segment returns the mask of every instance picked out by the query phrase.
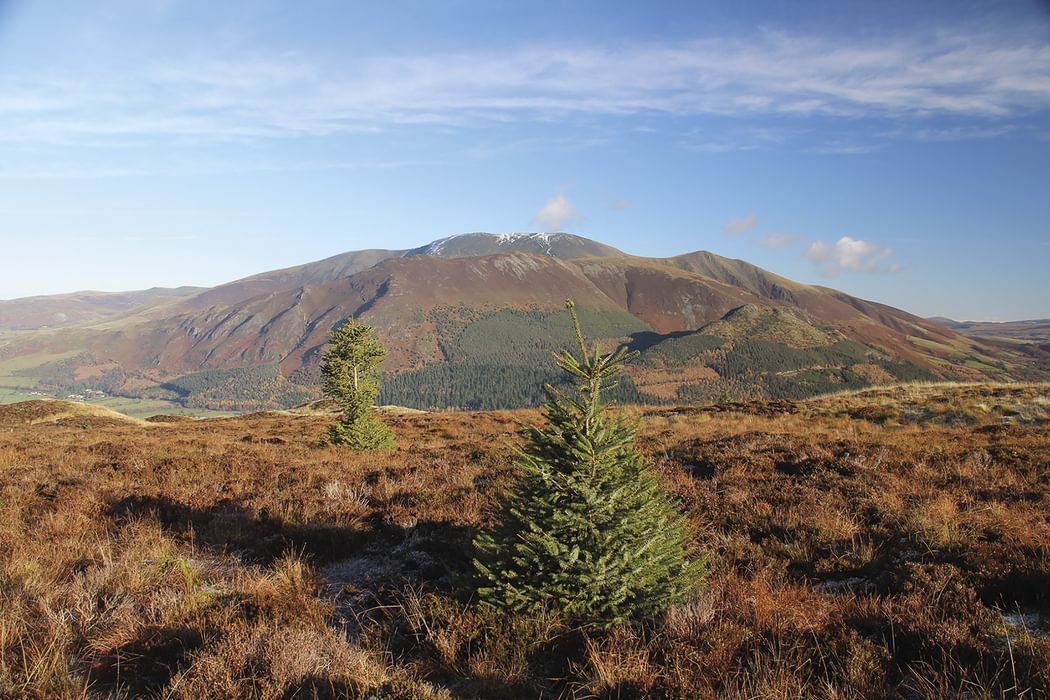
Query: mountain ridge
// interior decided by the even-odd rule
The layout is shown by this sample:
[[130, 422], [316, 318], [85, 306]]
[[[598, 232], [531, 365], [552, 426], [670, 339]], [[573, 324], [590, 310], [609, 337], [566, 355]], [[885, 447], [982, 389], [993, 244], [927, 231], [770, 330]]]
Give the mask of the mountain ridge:
[[1007, 321], [1000, 322], [988, 321], [957, 321], [942, 317], [928, 319], [966, 335], [988, 339], [1009, 339], [1027, 341], [1043, 341], [1050, 342], [1050, 318]]
[[[755, 342], [724, 339], [722, 351], [711, 337], [674, 345], [676, 354], [693, 346], [706, 363], [677, 378], [661, 369], [661, 392], [707, 394], [721, 381], [746, 394], [790, 393], [791, 380], [804, 368], [783, 369], [810, 362], [810, 388], [889, 380], [893, 376], [963, 379], [1025, 377], [1040, 370], [1040, 355], [987, 344], [901, 310], [827, 288], [798, 283], [747, 263], [700, 251], [667, 258], [634, 257], [607, 245], [570, 234], [469, 234], [443, 238], [416, 249], [351, 251], [310, 263], [258, 274], [173, 299], [162, 307], [148, 305], [89, 324], [24, 333], [0, 346], [0, 358], [78, 353], [62, 365], [39, 370], [47, 381], [104, 375], [108, 391], [159, 393], [185, 400], [190, 396], [248, 394], [250, 387], [234, 389], [266, 369], [267, 396], [316, 394], [314, 371], [330, 328], [352, 314], [373, 325], [391, 353], [384, 367], [392, 378], [407, 373], [421, 387], [437, 382], [464, 383], [445, 372], [470, 373], [479, 366], [469, 350], [451, 351], [462, 333], [484, 326], [488, 334], [470, 336], [486, 347], [483, 374], [517, 366], [525, 382], [529, 364], [546, 362], [535, 350], [548, 341], [517, 333], [514, 323], [530, 324], [536, 335], [553, 338], [551, 324], [568, 296], [589, 312], [606, 335], [596, 337], [604, 343], [629, 342], [635, 333], [655, 334], [657, 341], [697, 332], [741, 309], [767, 325], [784, 327], [757, 334]], [[841, 352], [806, 350], [807, 339], [854, 343]], [[495, 347], [500, 337], [513, 337], [533, 350]], [[644, 400], [645, 373], [639, 368], [634, 375]], [[765, 368], [749, 374], [741, 364], [750, 360]], [[711, 380], [701, 391], [693, 385]]]
[[7, 300], [0, 300], [0, 330], [16, 331], [66, 327], [99, 321], [132, 311], [155, 305], [162, 305], [203, 292], [207, 288], [188, 286], [182, 286], [177, 288], [153, 287], [148, 289], [117, 292], [86, 290], [50, 295], [38, 295]]

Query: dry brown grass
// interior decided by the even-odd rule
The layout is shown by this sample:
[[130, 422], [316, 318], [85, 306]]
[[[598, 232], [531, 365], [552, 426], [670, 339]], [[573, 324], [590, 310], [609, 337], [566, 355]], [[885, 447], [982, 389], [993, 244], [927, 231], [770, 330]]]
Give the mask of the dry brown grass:
[[[470, 539], [511, 477], [519, 424], [540, 420], [536, 412], [385, 414], [400, 439], [397, 452], [356, 455], [322, 444], [327, 416], [274, 414], [150, 425], [81, 415], [39, 425], [0, 418], [0, 694], [4, 697], [687, 697], [1037, 697], [1050, 691], [1050, 432], [1034, 410], [1006, 425], [994, 409], [982, 414], [975, 406], [1045, 406], [1045, 387], [997, 393], [971, 387], [937, 388], [925, 417], [905, 421], [879, 418], [921, 399], [913, 393], [897, 404], [883, 395], [689, 409], [632, 409], [641, 419], [640, 447], [696, 523], [696, 548], [713, 554], [714, 572], [696, 597], [658, 621], [602, 633], [570, 627], [554, 616], [510, 617], [476, 609], [469, 600]], [[1023, 628], [1003, 623], [1018, 611], [1037, 621]], [[939, 405], [971, 419], [945, 421]]]
[[130, 417], [108, 408], [101, 406], [50, 399], [41, 399], [6, 405], [0, 415], [0, 429], [24, 425], [33, 425], [45, 423], [55, 423], [66, 420], [81, 419], [145, 425], [144, 421]]

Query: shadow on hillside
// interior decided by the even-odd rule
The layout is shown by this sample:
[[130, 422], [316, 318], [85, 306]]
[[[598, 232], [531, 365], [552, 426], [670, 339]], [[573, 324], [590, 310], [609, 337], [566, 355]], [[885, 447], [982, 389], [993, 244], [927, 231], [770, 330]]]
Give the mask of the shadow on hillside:
[[663, 334], [647, 331], [633, 333], [628, 336], [630, 339], [625, 346], [628, 351], [633, 352], [637, 351], [642, 352], [661, 342], [666, 340], [679, 338], [694, 334], [696, 330], [687, 330]]
[[267, 565], [288, 551], [301, 552], [317, 565], [324, 565], [380, 549], [391, 551], [411, 538], [415, 549], [424, 548], [431, 556], [444, 562], [444, 570], [467, 570], [470, 565], [470, 545], [474, 530], [444, 522], [420, 522], [409, 527], [388, 523], [378, 512], [352, 526], [323, 523], [289, 523], [264, 509], [257, 511], [227, 498], [205, 508], [197, 508], [165, 497], [151, 496], [131, 496], [112, 502], [106, 514], [117, 523], [140, 518], [155, 519], [167, 530], [202, 547], [235, 554], [243, 560]]

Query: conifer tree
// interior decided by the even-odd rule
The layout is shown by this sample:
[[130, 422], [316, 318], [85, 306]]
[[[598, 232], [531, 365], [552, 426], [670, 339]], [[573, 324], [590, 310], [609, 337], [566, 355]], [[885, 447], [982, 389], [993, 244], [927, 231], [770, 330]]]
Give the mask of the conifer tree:
[[351, 317], [344, 324], [330, 331], [329, 345], [322, 358], [320, 367], [325, 395], [338, 401], [342, 412], [341, 420], [329, 427], [328, 438], [331, 443], [349, 446], [358, 450], [391, 449], [395, 444], [392, 432], [375, 415], [374, 404], [381, 388], [379, 366], [387, 353], [386, 348], [375, 338], [372, 326], [359, 324]]
[[567, 305], [575, 330], [580, 357], [566, 351], [554, 355], [558, 366], [571, 377], [574, 387], [564, 394], [549, 386], [544, 411], [550, 422], [546, 428], [527, 427], [528, 445], [519, 456], [520, 478], [500, 503], [498, 524], [475, 538], [478, 596], [481, 604], [513, 612], [527, 612], [542, 608], [559, 611], [575, 621], [605, 627], [627, 620], [654, 617], [700, 582], [707, 564], [702, 558], [690, 562], [686, 552], [691, 533], [688, 521], [645, 465], [634, 444], [635, 424], [621, 414], [609, 415], [601, 399], [631, 355], [624, 349], [602, 355], [597, 345], [588, 351], [571, 299]]

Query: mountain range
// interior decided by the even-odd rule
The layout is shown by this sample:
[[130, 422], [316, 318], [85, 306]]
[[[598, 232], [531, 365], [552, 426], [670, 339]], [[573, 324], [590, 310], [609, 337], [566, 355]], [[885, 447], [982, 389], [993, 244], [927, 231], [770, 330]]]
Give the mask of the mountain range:
[[974, 321], [957, 321], [942, 317], [929, 319], [967, 335], [989, 339], [1015, 339], [1025, 341], [1037, 341], [1050, 342], [1050, 319], [1038, 319], [1002, 322]]
[[330, 328], [352, 315], [373, 326], [389, 351], [383, 401], [418, 407], [503, 407], [538, 403], [544, 382], [556, 381], [549, 352], [573, 341], [563, 301], [571, 297], [579, 307], [586, 334], [607, 347], [624, 344], [640, 352], [620, 390], [623, 400], [650, 402], [792, 397], [905, 380], [1017, 380], [1050, 377], [1050, 345], [971, 337], [941, 323], [824, 287], [799, 284], [745, 262], [698, 251], [664, 259], [631, 256], [603, 243], [565, 233], [467, 234], [442, 239], [413, 250], [358, 250], [311, 263], [255, 275], [211, 288], [154, 289], [120, 294], [84, 293], [0, 302], [0, 386], [6, 373], [20, 384], [58, 391], [96, 390], [123, 396], [165, 398], [190, 406], [242, 410], [290, 405], [318, 397], [317, 364]]

